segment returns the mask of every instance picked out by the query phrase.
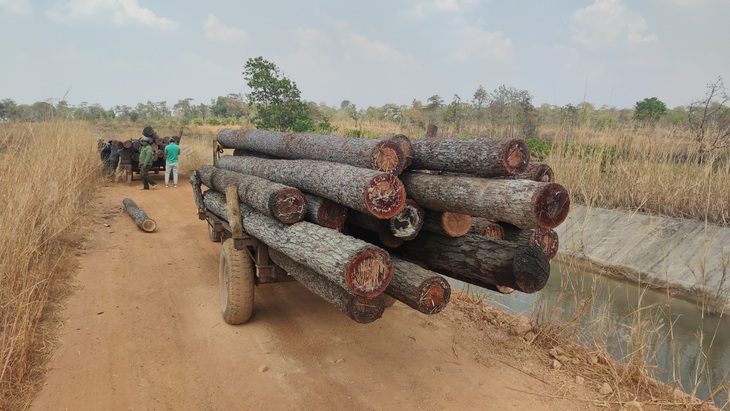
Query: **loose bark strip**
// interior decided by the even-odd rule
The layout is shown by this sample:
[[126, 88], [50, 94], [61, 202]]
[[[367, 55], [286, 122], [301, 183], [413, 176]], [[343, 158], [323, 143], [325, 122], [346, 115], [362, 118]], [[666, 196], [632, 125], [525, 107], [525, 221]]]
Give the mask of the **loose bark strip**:
[[258, 177], [221, 169], [210, 165], [204, 165], [199, 170], [201, 182], [210, 188], [220, 192], [225, 192], [228, 187], [233, 186], [237, 188], [239, 199], [256, 210], [268, 216], [273, 217], [285, 224], [291, 224], [303, 220], [307, 210], [307, 202], [300, 190]]
[[205, 207], [203, 202], [203, 198], [202, 194], [201, 187], [200, 175], [198, 170], [191, 171], [189, 176], [193, 191], [194, 201], [199, 212], [203, 211]]
[[123, 199], [123, 204], [127, 212], [134, 221], [137, 226], [141, 229], [146, 232], [151, 232], [155, 231], [156, 227], [156, 222], [148, 217], [146, 213], [142, 210], [138, 208], [135, 202], [129, 198]]
[[530, 160], [530, 152], [524, 141], [515, 139], [507, 141], [483, 138], [471, 139], [447, 138], [427, 138], [423, 139], [412, 139], [413, 156], [412, 169], [422, 169], [459, 172], [484, 177], [509, 176], [524, 172]]
[[526, 180], [498, 179], [491, 179], [463, 176], [432, 175], [412, 172], [403, 172], [401, 179], [410, 197], [423, 207], [439, 211], [448, 211], [486, 218], [493, 221], [507, 222], [523, 229], [539, 228], [554, 228], [564, 221], [569, 211], [570, 199], [567, 190], [557, 183], [543, 183]]
[[349, 293], [325, 277], [310, 268], [298, 263], [279, 251], [271, 249], [270, 256], [272, 260], [300, 283], [315, 294], [332, 304], [356, 322], [366, 324], [374, 321], [381, 317], [385, 307], [383, 293], [371, 299], [360, 297]]
[[450, 212], [446, 211], [438, 211], [426, 209], [425, 213], [423, 230], [451, 237], [459, 237], [468, 233], [472, 227], [472, 219], [471, 215]]
[[503, 228], [499, 223], [482, 218], [474, 217], [474, 223], [472, 229], [474, 233], [479, 235], [486, 236], [499, 240], [505, 240], [505, 232]]
[[394, 268], [393, 278], [385, 293], [424, 314], [435, 314], [442, 311], [450, 301], [451, 288], [448, 282], [441, 276], [417, 265], [395, 257], [391, 257]]
[[[294, 260], [324, 275], [344, 289], [356, 295], [368, 298], [372, 298], [383, 292], [392, 279], [393, 268], [388, 253], [377, 247], [360, 240], [345, 235], [336, 231], [303, 221], [292, 225], [285, 225], [272, 218], [256, 212], [244, 204], [240, 205], [244, 229], [247, 233], [268, 245], [270, 249], [278, 250]], [[226, 208], [225, 196], [218, 192], [210, 190], [205, 193], [204, 202], [207, 209], [219, 216], [225, 216]]]
[[422, 232], [416, 239], [403, 244], [397, 251], [411, 259], [420, 260], [437, 270], [444, 270], [491, 284], [506, 286], [527, 293], [531, 293], [541, 290], [548, 280], [550, 265], [547, 256], [542, 250], [527, 245], [492, 239], [488, 237], [470, 234], [457, 238], [450, 238], [426, 232]]
[[558, 234], [554, 230], [541, 228], [528, 230], [522, 230], [512, 225], [503, 223], [502, 227], [505, 235], [505, 239], [513, 242], [525, 244], [539, 248], [545, 252], [549, 259], [554, 258], [559, 249], [559, 239]]
[[307, 193], [303, 193], [307, 202], [307, 212], [305, 216], [306, 220], [317, 224], [321, 226], [339, 231], [342, 231], [348, 215], [348, 208], [331, 200], [327, 199]]
[[242, 238], [243, 234], [242, 220], [239, 207], [238, 191], [235, 186], [230, 186], [225, 190], [226, 204], [226, 216], [233, 238]]
[[274, 160], [245, 157], [223, 156], [218, 161], [218, 167], [232, 171], [253, 175], [300, 189], [354, 209], [384, 219], [391, 218], [402, 210], [406, 200], [405, 190], [400, 180], [394, 175], [332, 162], [309, 160]]
[[390, 231], [394, 237], [399, 238], [406, 241], [411, 240], [416, 237], [423, 227], [424, 222], [425, 212], [423, 208], [419, 206], [416, 202], [410, 199], [406, 199], [405, 205], [401, 212], [390, 218], [388, 223]]
[[222, 129], [217, 136], [218, 143], [225, 147], [243, 149], [267, 154], [285, 159], [304, 159], [328, 161], [352, 165], [356, 167], [373, 169], [397, 175], [401, 173], [405, 167], [406, 159], [399, 143], [385, 139], [379, 140], [369, 139], [346, 138], [333, 135], [322, 135], [310, 133], [289, 133], [261, 130], [244, 130]]

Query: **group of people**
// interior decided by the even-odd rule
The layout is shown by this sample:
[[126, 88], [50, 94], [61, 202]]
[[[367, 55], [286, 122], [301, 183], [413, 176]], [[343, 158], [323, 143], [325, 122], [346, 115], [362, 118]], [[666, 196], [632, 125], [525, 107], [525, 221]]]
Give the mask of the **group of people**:
[[[114, 174], [114, 180], [117, 184], [121, 176], [126, 173], [127, 184], [131, 184], [132, 178], [132, 159], [133, 149], [131, 144], [126, 144], [113, 138], [109, 138], [106, 146], [101, 151], [101, 159], [104, 165], [105, 174], [110, 176]], [[156, 189], [157, 183], [149, 176], [149, 172], [152, 167], [154, 153], [151, 146], [152, 139], [144, 135], [139, 141], [141, 147], [138, 160], [141, 179], [143, 183], [143, 190]], [[180, 148], [175, 138], [171, 137], [164, 149], [165, 167], [165, 188], [169, 187], [170, 177], [172, 173], [173, 186], [176, 188], [178, 183], [178, 171]]]

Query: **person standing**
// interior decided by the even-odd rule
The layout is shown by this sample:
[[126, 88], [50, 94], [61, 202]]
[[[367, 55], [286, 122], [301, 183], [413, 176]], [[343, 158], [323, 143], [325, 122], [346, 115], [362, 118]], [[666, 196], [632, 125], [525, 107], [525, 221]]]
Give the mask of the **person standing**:
[[119, 165], [117, 171], [115, 175], [115, 182], [118, 183], [122, 173], [126, 173], [126, 179], [128, 184], [131, 184], [132, 178], [132, 154], [131, 141], [129, 141], [129, 147], [125, 147], [123, 143], [119, 141], [118, 145]]
[[178, 182], [178, 170], [180, 147], [176, 143], [175, 137], [171, 137], [168, 144], [164, 150], [164, 154], [166, 162], [165, 175], [165, 188], [169, 187], [169, 181], [171, 172], [173, 175], [173, 185], [176, 189]]
[[139, 160], [140, 173], [143, 184], [143, 190], [147, 190], [151, 188], [155, 189], [157, 184], [149, 175], [149, 171], [152, 165], [152, 160], [153, 152], [152, 148], [149, 144], [149, 139], [146, 137], [142, 137], [139, 141], [142, 146], [140, 153]]
[[119, 152], [118, 154], [119, 147], [119, 143], [116, 139], [112, 139], [110, 146], [110, 152], [108, 160], [108, 165], [109, 177], [113, 176], [116, 172], [117, 166], [119, 162]]
[[109, 175], [111, 166], [110, 162], [110, 158], [112, 143], [114, 139], [113, 138], [109, 138], [106, 145], [104, 146], [100, 152], [100, 157], [102, 162], [104, 175]]

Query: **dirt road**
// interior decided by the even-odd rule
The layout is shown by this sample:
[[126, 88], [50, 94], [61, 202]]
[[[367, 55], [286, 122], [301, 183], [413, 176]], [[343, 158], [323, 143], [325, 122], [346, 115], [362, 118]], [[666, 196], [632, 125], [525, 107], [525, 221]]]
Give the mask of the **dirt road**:
[[[592, 403], [576, 399], [596, 395], [595, 381], [578, 387], [572, 374], [550, 368], [552, 361], [545, 353], [533, 349], [501, 322], [461, 301], [454, 301], [443, 313], [427, 317], [398, 302], [386, 311], [382, 318], [368, 325], [357, 324], [296, 282], [257, 286], [254, 318], [244, 326], [228, 326], [219, 315], [217, 280], [219, 245], [208, 240], [205, 222], [198, 220], [187, 176], [182, 176], [179, 188], [158, 186], [158, 190], [142, 191], [140, 182], [107, 186], [99, 203], [100, 219], [86, 244], [78, 273], [79, 289], [68, 301], [60, 349], [56, 352], [46, 384], [32, 405], [33, 410], [535, 410], [586, 410]], [[142, 233], [123, 210], [122, 198], [130, 197], [158, 223], [155, 233]]]

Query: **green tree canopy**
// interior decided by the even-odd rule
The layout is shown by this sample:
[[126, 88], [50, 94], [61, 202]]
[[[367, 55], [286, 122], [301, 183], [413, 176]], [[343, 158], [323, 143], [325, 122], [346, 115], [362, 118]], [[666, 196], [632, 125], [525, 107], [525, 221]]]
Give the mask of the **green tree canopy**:
[[300, 92], [296, 84], [281, 74], [278, 67], [273, 63], [266, 60], [259, 56], [248, 60], [245, 65], [243, 75], [251, 91], [247, 96], [249, 105], [254, 111], [253, 123], [260, 129], [269, 129], [283, 131], [306, 131], [312, 129], [312, 122], [306, 104], [300, 100]]
[[638, 102], [634, 106], [635, 111], [633, 117], [636, 120], [645, 121], [651, 123], [655, 123], [659, 118], [667, 113], [667, 109], [666, 104], [654, 97], [650, 97]]

